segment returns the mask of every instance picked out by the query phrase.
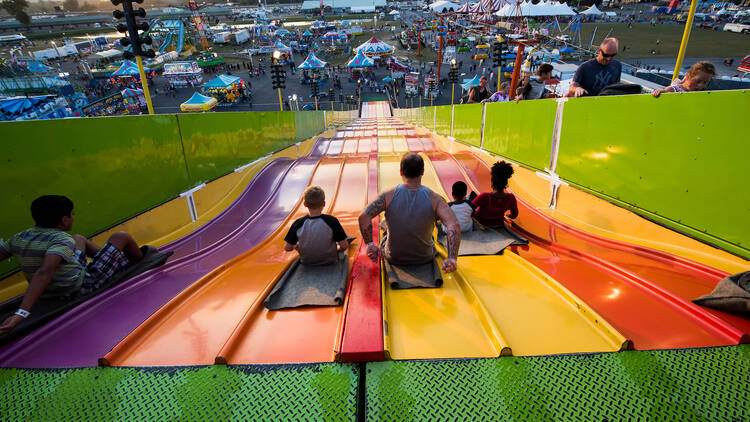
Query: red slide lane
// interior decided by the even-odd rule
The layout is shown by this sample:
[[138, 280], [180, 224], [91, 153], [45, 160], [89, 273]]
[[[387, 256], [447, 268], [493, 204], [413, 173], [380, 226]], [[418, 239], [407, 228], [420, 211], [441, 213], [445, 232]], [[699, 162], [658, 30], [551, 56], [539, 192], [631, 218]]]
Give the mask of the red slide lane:
[[[611, 251], [604, 255], [597, 253], [595, 245], [590, 246], [584, 241], [563, 232], [548, 219], [543, 218], [540, 213], [519, 198], [519, 224], [525, 229], [520, 233], [530, 239], [529, 246], [511, 248], [511, 250], [541, 269], [554, 278], [591, 306], [611, 323], [626, 337], [632, 339], [637, 349], [650, 349], [731, 345], [739, 343], [743, 338], [741, 332], [698, 309], [656, 293], [647, 287], [654, 281], [643, 277], [632, 268], [624, 268], [618, 264], [629, 262], [625, 255], [615, 262], [605, 259], [616, 255]], [[445, 188], [449, 192], [453, 181], [464, 180], [472, 187], [481, 191], [489, 191], [489, 168], [470, 153], [455, 154], [457, 161], [446, 153], [434, 153], [429, 155]], [[616, 251], [623, 256], [628, 253]], [[653, 270], [649, 275], [654, 276]]]

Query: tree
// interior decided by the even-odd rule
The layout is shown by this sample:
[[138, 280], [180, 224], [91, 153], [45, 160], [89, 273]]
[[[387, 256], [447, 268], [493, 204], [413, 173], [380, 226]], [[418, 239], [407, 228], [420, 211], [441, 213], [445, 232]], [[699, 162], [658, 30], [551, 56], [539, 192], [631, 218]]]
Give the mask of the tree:
[[29, 25], [31, 21], [30, 17], [25, 11], [28, 7], [28, 2], [25, 0], [2, 0], [0, 3], [0, 8], [4, 9], [8, 13], [21, 23], [25, 25]]

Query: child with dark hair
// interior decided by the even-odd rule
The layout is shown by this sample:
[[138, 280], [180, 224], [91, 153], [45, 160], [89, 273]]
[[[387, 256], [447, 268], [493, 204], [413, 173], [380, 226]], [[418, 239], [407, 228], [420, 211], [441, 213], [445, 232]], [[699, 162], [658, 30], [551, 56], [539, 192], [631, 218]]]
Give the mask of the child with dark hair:
[[505, 192], [509, 178], [513, 175], [514, 171], [510, 163], [502, 161], [494, 164], [491, 170], [491, 180], [493, 191], [492, 193], [483, 193], [474, 199], [473, 203], [476, 208], [475, 217], [478, 222], [484, 226], [495, 227], [503, 226], [505, 214], [510, 211], [509, 218], [513, 219], [518, 216], [518, 211], [516, 199], [513, 194]]
[[348, 246], [348, 237], [340, 223], [336, 217], [322, 213], [325, 205], [325, 194], [321, 187], [311, 185], [303, 194], [304, 205], [308, 208], [308, 215], [297, 219], [292, 225], [285, 238], [286, 243], [284, 247], [284, 251], [298, 250], [301, 264], [310, 265], [328, 265], [336, 263], [338, 256], [338, 250], [346, 250]]
[[[11, 237], [7, 241], [0, 239], [0, 261], [14, 256], [30, 284], [19, 308], [14, 315], [4, 321], [0, 327], [0, 334], [8, 332], [30, 315], [30, 311], [37, 300], [42, 295], [74, 298], [95, 291], [118, 270], [131, 262], [139, 261], [143, 256], [137, 244], [129, 234], [121, 232], [111, 235], [107, 243], [101, 248], [83, 236], [66, 233], [71, 230], [74, 219], [73, 213], [74, 203], [66, 196], [46, 195], [35, 199], [31, 205], [31, 213], [36, 225]], [[87, 256], [93, 258], [87, 263]]]
[[457, 181], [452, 186], [452, 193], [453, 201], [447, 203], [456, 216], [458, 220], [462, 233], [465, 232], [471, 231], [473, 227], [473, 223], [472, 216], [475, 210], [475, 206], [471, 201], [466, 199], [467, 189], [467, 184], [461, 181]]

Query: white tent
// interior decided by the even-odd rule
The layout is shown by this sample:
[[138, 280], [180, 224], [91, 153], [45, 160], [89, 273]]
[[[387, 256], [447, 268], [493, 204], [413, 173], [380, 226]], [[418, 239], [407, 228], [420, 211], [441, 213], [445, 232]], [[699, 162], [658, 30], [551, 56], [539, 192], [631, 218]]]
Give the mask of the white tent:
[[596, 7], [596, 5], [592, 5], [591, 7], [581, 13], [581, 15], [592, 16], [599, 16], [603, 15], [603, 12]]
[[543, 2], [536, 4], [529, 2], [522, 2], [519, 6], [507, 4], [500, 9], [496, 14], [497, 16], [506, 17], [522, 16], [524, 17], [547, 16], [574, 16], [575, 12], [565, 3], [560, 3], [556, 1], [550, 2]]
[[429, 5], [430, 8], [433, 12], [440, 13], [454, 12], [459, 9], [459, 5], [445, 0], [441, 0], [433, 3]]

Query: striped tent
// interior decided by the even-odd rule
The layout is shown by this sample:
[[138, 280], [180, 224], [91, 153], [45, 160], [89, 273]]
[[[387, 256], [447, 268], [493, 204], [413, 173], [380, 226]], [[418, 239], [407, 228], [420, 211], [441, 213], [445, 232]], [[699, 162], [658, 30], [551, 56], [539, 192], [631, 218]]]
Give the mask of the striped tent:
[[311, 52], [307, 57], [303, 63], [298, 66], [298, 69], [320, 69], [324, 68], [327, 64], [327, 62], [323, 61], [318, 58]]

